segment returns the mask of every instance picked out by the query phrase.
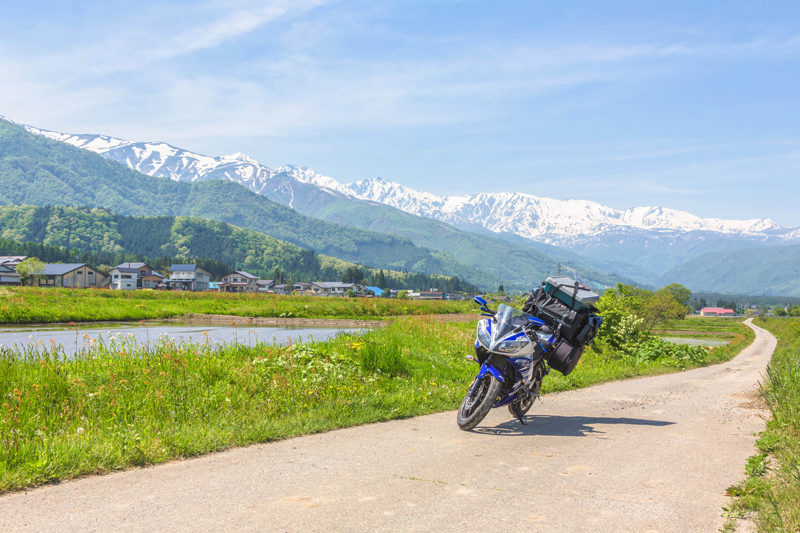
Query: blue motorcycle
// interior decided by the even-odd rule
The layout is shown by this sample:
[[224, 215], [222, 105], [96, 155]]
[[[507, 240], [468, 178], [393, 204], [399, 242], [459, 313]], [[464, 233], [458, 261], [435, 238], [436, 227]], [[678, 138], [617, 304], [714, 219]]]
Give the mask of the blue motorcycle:
[[482, 314], [489, 317], [479, 321], [475, 346], [477, 361], [481, 366], [478, 374], [468, 391], [458, 411], [457, 422], [461, 429], [470, 430], [479, 424], [493, 407], [507, 405], [511, 414], [524, 424], [523, 416], [528, 412], [539, 395], [543, 379], [550, 371], [544, 357], [557, 341], [557, 337], [551, 328], [541, 319], [503, 304], [499, 305], [496, 311], [492, 311], [484, 299], [475, 296], [474, 301], [481, 306]]

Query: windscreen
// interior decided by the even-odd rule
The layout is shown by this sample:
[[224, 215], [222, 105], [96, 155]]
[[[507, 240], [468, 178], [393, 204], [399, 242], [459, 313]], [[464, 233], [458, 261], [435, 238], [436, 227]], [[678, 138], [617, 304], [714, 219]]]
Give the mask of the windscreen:
[[492, 333], [492, 340], [496, 342], [501, 340], [510, 335], [528, 322], [528, 317], [531, 317], [532, 315], [508, 306], [504, 304], [499, 304], [496, 315], [493, 320], [494, 326]]

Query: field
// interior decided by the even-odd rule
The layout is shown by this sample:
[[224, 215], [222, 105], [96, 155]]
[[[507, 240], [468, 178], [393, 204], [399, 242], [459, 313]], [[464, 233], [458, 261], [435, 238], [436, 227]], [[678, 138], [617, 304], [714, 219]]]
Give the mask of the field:
[[189, 313], [230, 315], [254, 317], [372, 319], [403, 315], [440, 314], [475, 312], [475, 304], [467, 301], [423, 301], [376, 298], [342, 298], [201, 292], [120, 291], [104, 290], [40, 288], [0, 288], [0, 324], [74, 322], [153, 319], [178, 317]]
[[[747, 479], [738, 485], [730, 488], [728, 492], [736, 498], [728, 514], [733, 518], [754, 514], [760, 532], [784, 531], [789, 532], [800, 532], [800, 319], [773, 318], [769, 319], [758, 319], [756, 323], [772, 332], [778, 339], [778, 345], [770, 363], [767, 379], [762, 388], [762, 396], [769, 407], [772, 417], [756, 444], [759, 453], [749, 459], [746, 467]], [[732, 520], [727, 526], [732, 532], [735, 526]]]
[[674, 321], [661, 329], [655, 331], [655, 333], [662, 336], [679, 337], [695, 337], [699, 338], [710, 337], [726, 340], [732, 340], [735, 336], [741, 332], [741, 318], [735, 318], [705, 317], [695, 316], [691, 316], [680, 320]]
[[[364, 423], [407, 417], [457, 408], [478, 367], [464, 356], [472, 351], [475, 323], [434, 321], [427, 317], [402, 317], [362, 336], [344, 335], [327, 342], [280, 346], [263, 344], [255, 347], [232, 345], [217, 348], [207, 344], [177, 344], [164, 339], [157, 348], [148, 350], [123, 337], [107, 344], [87, 348], [74, 359], [66, 359], [57, 347], [0, 351], [0, 493], [57, 480], [197, 455], [217, 450]], [[703, 361], [687, 361], [670, 358], [640, 359], [613, 353], [587, 350], [576, 370], [566, 378], [554, 371], [545, 379], [543, 392], [566, 390], [621, 378], [668, 372], [730, 358], [753, 338], [741, 333], [736, 344], [709, 353]]]

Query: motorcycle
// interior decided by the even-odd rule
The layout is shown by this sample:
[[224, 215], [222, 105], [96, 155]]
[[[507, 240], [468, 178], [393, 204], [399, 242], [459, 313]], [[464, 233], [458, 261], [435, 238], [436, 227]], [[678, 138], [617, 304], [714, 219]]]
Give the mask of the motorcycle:
[[475, 345], [476, 360], [482, 366], [462, 402], [457, 414], [457, 423], [462, 430], [470, 430], [479, 424], [492, 408], [507, 405], [511, 414], [524, 424], [523, 416], [528, 412], [539, 395], [543, 379], [550, 372], [544, 357], [557, 341], [557, 337], [544, 321], [534, 316], [501, 303], [493, 312], [484, 299], [476, 296], [473, 300], [481, 306], [482, 315], [490, 317], [478, 321]]

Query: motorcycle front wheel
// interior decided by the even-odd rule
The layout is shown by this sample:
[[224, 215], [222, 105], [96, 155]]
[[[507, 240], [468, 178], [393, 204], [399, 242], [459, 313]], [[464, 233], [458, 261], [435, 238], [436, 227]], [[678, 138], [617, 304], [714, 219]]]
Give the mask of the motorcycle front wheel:
[[489, 412], [496, 400], [502, 384], [490, 373], [486, 373], [483, 378], [479, 379], [473, 384], [462, 402], [457, 414], [457, 422], [461, 430], [469, 430], [478, 425]]

